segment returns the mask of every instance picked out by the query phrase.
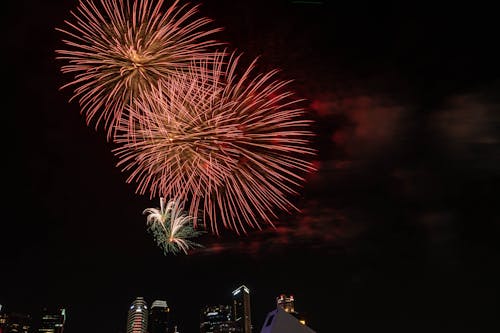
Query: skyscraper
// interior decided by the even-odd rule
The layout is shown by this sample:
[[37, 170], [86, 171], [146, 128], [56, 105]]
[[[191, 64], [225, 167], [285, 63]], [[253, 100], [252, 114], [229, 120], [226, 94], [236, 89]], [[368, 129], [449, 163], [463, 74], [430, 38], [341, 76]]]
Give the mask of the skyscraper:
[[277, 304], [277, 306], [283, 308], [286, 312], [290, 313], [294, 313], [295, 312], [294, 305], [294, 299], [293, 295], [287, 296], [285, 294], [281, 294], [276, 298]]
[[229, 305], [214, 305], [210, 306], [207, 306], [201, 310], [200, 319], [200, 333], [230, 333], [236, 331], [235, 324], [232, 317], [232, 307]]
[[149, 323], [149, 333], [167, 333], [169, 330], [169, 315], [170, 309], [168, 306], [166, 301], [162, 300], [155, 300], [152, 304], [150, 309], [148, 321]]
[[295, 300], [293, 296], [293, 295], [288, 296], [284, 294], [280, 294], [276, 299], [278, 309], [279, 308], [281, 308], [286, 312], [290, 314], [299, 320], [299, 322], [305, 325], [305, 320], [295, 309]]
[[133, 302], [130, 307], [128, 312], [127, 323], [127, 333], [147, 333], [148, 323], [148, 311], [146, 303], [143, 297], [137, 297]]
[[38, 328], [38, 333], [63, 333], [64, 329], [64, 325], [66, 320], [66, 309], [62, 308], [56, 311], [51, 311], [46, 308], [43, 309], [39, 330]]
[[236, 332], [243, 333], [251, 333], [252, 326], [251, 323], [250, 293], [250, 291], [246, 286], [242, 285], [236, 289], [232, 292], [233, 302], [233, 306], [234, 320], [236, 327]]

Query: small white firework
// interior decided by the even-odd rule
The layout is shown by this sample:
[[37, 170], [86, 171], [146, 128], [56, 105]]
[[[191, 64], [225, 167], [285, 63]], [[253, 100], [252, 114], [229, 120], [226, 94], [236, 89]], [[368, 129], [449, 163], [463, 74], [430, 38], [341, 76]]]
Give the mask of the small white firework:
[[147, 214], [147, 222], [148, 230], [153, 236], [158, 246], [163, 250], [164, 254], [171, 253], [176, 254], [182, 251], [186, 254], [191, 249], [203, 246], [188, 239], [200, 236], [205, 231], [196, 230], [193, 225], [193, 218], [184, 212], [182, 204], [175, 200], [169, 200], [166, 204], [164, 198], [160, 198], [160, 209], [156, 208], [148, 208], [143, 211], [143, 214]]

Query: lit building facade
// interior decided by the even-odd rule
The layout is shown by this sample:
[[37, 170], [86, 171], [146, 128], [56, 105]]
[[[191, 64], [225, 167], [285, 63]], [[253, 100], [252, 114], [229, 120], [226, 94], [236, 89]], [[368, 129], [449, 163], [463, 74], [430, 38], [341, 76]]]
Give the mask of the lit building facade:
[[152, 304], [149, 313], [148, 324], [149, 322], [149, 333], [165, 333], [169, 332], [169, 317], [170, 309], [168, 306], [166, 301], [162, 300], [155, 300]]
[[301, 324], [305, 325], [305, 320], [295, 309], [295, 300], [293, 295], [288, 296], [284, 294], [280, 294], [276, 299], [277, 305], [277, 307], [282, 309], [293, 316], [298, 319]]
[[243, 285], [236, 289], [232, 292], [233, 302], [233, 310], [236, 332], [241, 333], [251, 333], [252, 328], [251, 321], [250, 293], [249, 289]]
[[126, 333], [147, 333], [148, 327], [148, 309], [145, 301], [143, 297], [137, 297], [133, 302], [130, 307], [128, 312], [127, 323], [127, 328]]
[[232, 307], [229, 305], [216, 305], [212, 306], [207, 306], [201, 310], [200, 319], [200, 333], [227, 333], [236, 332], [235, 324], [233, 320], [232, 313]]
[[276, 300], [277, 302], [277, 306], [283, 308], [286, 312], [290, 313], [294, 313], [295, 312], [294, 305], [294, 299], [293, 295], [287, 296], [284, 294], [279, 295]]
[[40, 326], [37, 333], [64, 333], [64, 327], [66, 320], [66, 311], [64, 308], [56, 311], [50, 311], [46, 308], [44, 308], [42, 314], [40, 322]]

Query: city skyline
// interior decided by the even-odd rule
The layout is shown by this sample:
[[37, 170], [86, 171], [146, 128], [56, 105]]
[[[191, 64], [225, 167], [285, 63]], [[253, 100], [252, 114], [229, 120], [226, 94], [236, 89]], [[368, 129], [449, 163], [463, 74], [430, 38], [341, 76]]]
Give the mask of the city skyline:
[[[166, 300], [161, 300], [156, 297], [149, 299], [142, 296], [134, 296], [127, 310], [127, 319], [123, 326], [118, 332], [135, 333], [173, 333], [177, 330], [181, 333], [187, 333], [182, 328], [187, 324], [170, 320], [171, 310]], [[212, 327], [206, 323], [204, 326], [203, 314], [207, 319], [207, 312], [220, 312], [217, 318], [217, 325], [222, 324], [228, 327], [228, 332], [238, 332], [239, 325], [235, 319], [240, 314], [245, 319], [246, 307], [252, 307], [250, 298], [244, 296], [249, 296], [250, 290], [245, 285], [241, 285], [230, 292], [231, 294], [218, 299], [226, 299], [216, 306], [215, 303], [207, 303], [198, 310], [203, 315], [198, 318], [200, 323], [199, 332], [205, 332], [204, 327]], [[62, 333], [66, 322], [66, 308], [61, 307], [58, 313], [48, 311], [47, 308], [41, 307], [34, 317], [31, 312], [20, 309], [12, 310], [0, 304], [0, 316], [4, 315], [8, 319], [10, 315], [21, 316], [28, 319], [29, 333]], [[285, 293], [275, 297], [275, 308], [269, 308], [265, 315], [276, 308], [281, 307], [295, 316], [299, 313], [295, 310], [293, 296], [286, 298], [288, 306], [283, 307], [279, 300], [284, 300]], [[252, 321], [251, 316], [247, 313], [246, 318], [250, 321], [248, 326], [243, 325], [241, 329], [250, 328], [249, 332], [258, 333], [264, 324], [265, 316]], [[5, 322], [0, 321], [0, 333], [9, 333], [10, 331], [2, 331], [2, 326]], [[238, 305], [238, 295], [242, 295], [241, 304]], [[32, 325], [36, 323], [38, 325], [36, 329]], [[32, 320], [38, 316], [38, 321]], [[166, 313], [168, 317], [161, 316]], [[163, 331], [168, 327], [168, 332]], [[239, 306], [242, 310], [237, 310]], [[303, 325], [305, 322], [300, 321]]]
[[370, 330], [420, 332], [481, 332], [496, 324], [498, 304], [500, 212], [496, 209], [500, 184], [500, 51], [496, 44], [500, 24], [493, 6], [479, 2], [376, 2], [265, 0], [245, 1], [223, 0], [195, 0], [200, 14], [214, 20], [211, 26], [224, 28], [215, 36], [229, 48], [242, 53], [241, 64], [244, 69], [257, 57], [256, 74], [276, 70], [276, 78], [289, 82], [290, 91], [302, 101], [313, 124], [316, 172], [307, 175], [297, 196], [285, 197], [299, 208], [299, 212], [277, 211], [274, 226], [264, 222], [239, 234], [221, 228], [219, 236], [207, 233], [193, 239], [204, 247], [165, 254], [148, 231], [146, 207], [158, 208], [161, 200], [136, 193], [136, 187], [129, 184], [105, 132], [88, 125], [77, 100], [70, 101], [72, 90], [59, 88], [72, 79], [63, 73], [55, 50], [64, 49], [63, 35], [57, 30], [78, 6], [79, 0], [9, 1], [2, 14], [4, 37], [3, 96], [4, 194], [0, 235], [0, 302], [6, 311], [39, 312], [41, 307], [67, 309], [66, 333], [126, 333], [127, 310], [136, 296], [167, 301], [172, 321], [188, 325], [177, 329], [182, 333], [199, 331], [199, 311], [205, 304], [225, 304], [234, 289], [243, 284], [251, 290], [253, 331], [258, 330], [280, 294], [295, 296], [295, 308], [314, 331], [356, 333]]

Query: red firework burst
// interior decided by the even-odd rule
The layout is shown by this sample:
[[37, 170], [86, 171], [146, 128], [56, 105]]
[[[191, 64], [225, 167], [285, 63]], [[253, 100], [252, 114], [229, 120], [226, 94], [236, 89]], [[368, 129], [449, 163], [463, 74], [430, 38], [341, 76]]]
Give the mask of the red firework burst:
[[[223, 44], [210, 38], [222, 28], [207, 29], [212, 20], [204, 17], [195, 18], [199, 6], [180, 5], [177, 0], [163, 13], [161, 9], [164, 1], [135, 0], [132, 5], [128, 1], [118, 0], [81, 0], [76, 12], [71, 12], [74, 22], [66, 21], [68, 29], [56, 29], [65, 34], [66, 38], [63, 42], [68, 48], [56, 50], [57, 58], [67, 62], [61, 68], [62, 73], [74, 73], [73, 80], [61, 88], [74, 87], [74, 93], [71, 100], [78, 99], [87, 123], [95, 122], [96, 129], [102, 124], [107, 132], [108, 140], [116, 134], [117, 124], [122, 123], [124, 110], [138, 111], [130, 107], [134, 98], [148, 91], [159, 82], [187, 68], [191, 61], [211, 54], [210, 48]], [[140, 115], [127, 115], [131, 127], [136, 119], [141, 119]]]
[[138, 193], [175, 199], [189, 206], [189, 214], [218, 234], [220, 224], [239, 233], [246, 231], [245, 227], [260, 228], [263, 223], [272, 224], [278, 210], [286, 211], [297, 210], [290, 198], [304, 182], [304, 175], [314, 169], [311, 159], [316, 153], [310, 146], [310, 139], [313, 134], [310, 130], [311, 121], [305, 118], [305, 110], [299, 105], [302, 100], [294, 98], [292, 92], [286, 90], [289, 82], [276, 79], [277, 71], [254, 75], [256, 60], [238, 76], [238, 63], [241, 56], [233, 54], [227, 59], [220, 54], [212, 65], [207, 62], [196, 63], [190, 73], [175, 76], [172, 80], [163, 82], [160, 87], [137, 101], [137, 108], [141, 110], [141, 125], [128, 132], [128, 121], [121, 122], [125, 134], [118, 136], [116, 142], [120, 146], [113, 151], [119, 159], [118, 166], [130, 174], [126, 182], [136, 182]]

